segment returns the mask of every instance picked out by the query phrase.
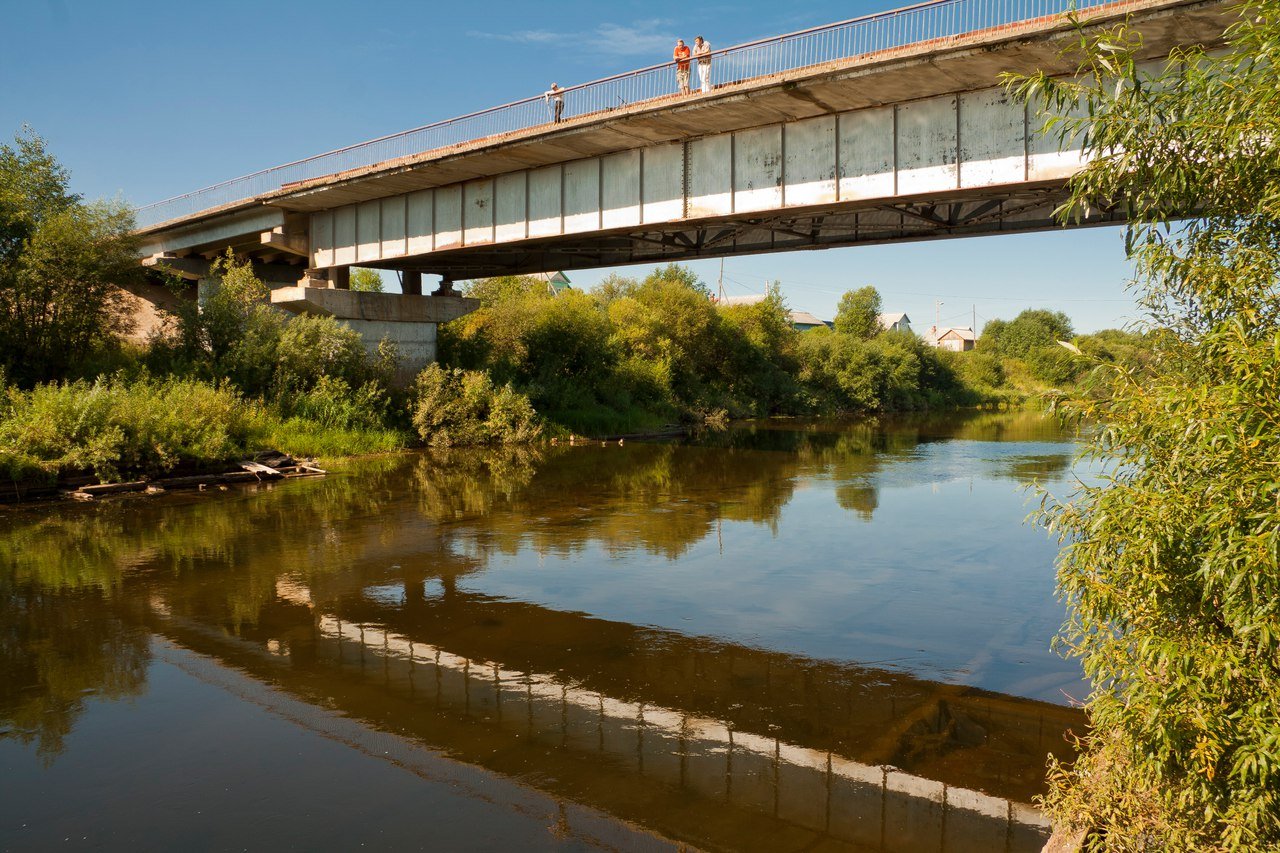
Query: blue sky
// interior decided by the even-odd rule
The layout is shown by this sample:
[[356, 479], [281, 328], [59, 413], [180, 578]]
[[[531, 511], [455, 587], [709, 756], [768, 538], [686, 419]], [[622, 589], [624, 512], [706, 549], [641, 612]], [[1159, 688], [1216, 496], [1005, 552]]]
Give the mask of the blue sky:
[[[141, 205], [247, 173], [370, 138], [539, 93], [552, 81], [573, 84], [666, 60], [675, 38], [704, 34], [716, 48], [891, 8], [892, 2], [813, 0], [794, 5], [745, 0], [733, 4], [564, 0], [555, 3], [313, 0], [306, 2], [166, 2], [135, 0], [7, 0], [5, 11], [5, 49], [0, 55], [0, 133], [7, 139], [25, 123], [41, 134], [72, 173], [73, 188], [89, 197], [118, 196]], [[791, 306], [829, 318], [842, 291], [867, 284], [880, 288], [886, 309], [907, 311], [918, 329], [932, 323], [937, 300], [943, 322], [965, 325], [976, 308], [977, 318], [1011, 317], [1026, 306], [1066, 310], [1082, 332], [1122, 324], [1138, 316], [1124, 286], [1129, 274], [1119, 228], [1096, 229], [732, 258], [725, 263], [726, 289], [732, 293], [762, 292], [766, 280], [779, 280]], [[612, 270], [570, 272], [576, 285], [589, 286]], [[715, 283], [719, 261], [693, 263], [704, 280]], [[641, 275], [647, 267], [620, 270]]]

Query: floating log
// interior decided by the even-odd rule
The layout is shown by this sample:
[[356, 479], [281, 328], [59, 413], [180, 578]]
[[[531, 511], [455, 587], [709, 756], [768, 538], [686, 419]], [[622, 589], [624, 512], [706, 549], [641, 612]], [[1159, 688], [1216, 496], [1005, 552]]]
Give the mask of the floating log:
[[222, 491], [229, 485], [306, 477], [324, 476], [328, 472], [315, 466], [308, 460], [300, 462], [278, 451], [266, 451], [255, 455], [254, 459], [240, 462], [237, 469], [220, 472], [162, 478], [150, 481], [142, 480], [123, 483], [83, 483], [77, 488], [61, 490], [62, 496], [77, 500], [92, 500], [97, 497], [134, 492], [161, 493], [171, 489], [195, 488], [203, 490], [215, 485]]

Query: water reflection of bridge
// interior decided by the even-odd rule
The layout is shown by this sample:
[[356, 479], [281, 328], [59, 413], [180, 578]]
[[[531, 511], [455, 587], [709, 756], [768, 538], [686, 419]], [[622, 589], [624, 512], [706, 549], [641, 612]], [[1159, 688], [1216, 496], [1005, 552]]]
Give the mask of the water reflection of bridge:
[[[676, 838], [709, 847], [940, 849], [1031, 849], [1039, 828], [1028, 803], [1041, 786], [1046, 752], [1064, 752], [1062, 732], [1084, 721], [1071, 709], [854, 664], [775, 652], [734, 643], [617, 621], [469, 592], [467, 580], [497, 554], [580, 554], [599, 547], [612, 557], [639, 552], [674, 561], [726, 521], [772, 527], [804, 483], [825, 481], [842, 507], [841, 488], [894, 489], [906, 460], [934, 439], [975, 438], [1014, 422], [982, 416], [943, 426], [761, 425], [751, 441], [721, 449], [636, 446], [374, 460], [358, 475], [206, 499], [188, 494], [140, 504], [81, 505], [8, 524], [0, 543], [0, 667], [0, 720], [53, 756], [88, 697], [143, 693], [151, 658], [147, 628], [226, 667], [240, 668], [265, 691], [277, 686], [319, 717], [332, 707], [374, 742], [396, 737], [424, 758], [444, 751], [464, 762]], [[1010, 456], [984, 470], [1016, 479], [1025, 456]], [[882, 634], [899, 628], [872, 617], [856, 630]], [[1039, 454], [1040, 428], [1011, 435]]]
[[387, 585], [316, 605], [305, 585], [285, 579], [257, 628], [242, 628], [239, 638], [170, 610], [162, 596], [154, 600], [158, 632], [197, 652], [209, 654], [311, 701], [321, 699], [345, 715], [649, 828], [706, 847], [793, 849], [819, 842], [856, 850], [1037, 850], [1045, 833], [1045, 822], [1027, 802], [1040, 785], [1046, 753], [1063, 745], [1063, 730], [1083, 721], [1072, 709], [912, 678], [906, 675], [805, 659], [455, 592], [417, 597]]

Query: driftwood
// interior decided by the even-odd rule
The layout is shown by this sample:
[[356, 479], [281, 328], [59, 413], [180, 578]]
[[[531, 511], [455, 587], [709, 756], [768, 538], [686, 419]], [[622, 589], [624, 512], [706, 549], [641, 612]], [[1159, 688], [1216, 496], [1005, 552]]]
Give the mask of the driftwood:
[[[66, 498], [84, 501], [111, 495], [142, 492], [159, 493], [173, 489], [196, 488], [202, 490], [212, 485], [220, 486], [326, 475], [326, 471], [317, 467], [309, 460], [299, 461], [277, 451], [267, 451], [255, 455], [253, 459], [238, 463], [235, 469], [224, 471], [118, 483], [60, 483], [60, 494]], [[43, 494], [52, 493], [54, 488], [48, 488]]]

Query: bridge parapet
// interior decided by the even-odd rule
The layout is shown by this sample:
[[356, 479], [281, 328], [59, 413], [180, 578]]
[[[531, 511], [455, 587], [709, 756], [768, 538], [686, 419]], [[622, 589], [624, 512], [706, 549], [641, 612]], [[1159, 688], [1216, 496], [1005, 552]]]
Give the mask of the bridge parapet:
[[[1151, 6], [1150, 0], [930, 0], [916, 4], [718, 50], [710, 54], [717, 91], [799, 70], [903, 55], [904, 49], [932, 52], [984, 37], [1007, 37], [1061, 23], [1067, 11], [1085, 17]], [[557, 125], [540, 94], [510, 103], [390, 135], [260, 171], [137, 209], [138, 222], [145, 229], [326, 177], [535, 128]], [[599, 119], [636, 104], [668, 105], [688, 99], [674, 90], [674, 62], [666, 62], [563, 89], [563, 121], [586, 118]]]

